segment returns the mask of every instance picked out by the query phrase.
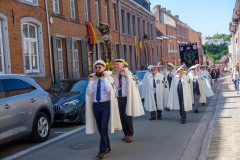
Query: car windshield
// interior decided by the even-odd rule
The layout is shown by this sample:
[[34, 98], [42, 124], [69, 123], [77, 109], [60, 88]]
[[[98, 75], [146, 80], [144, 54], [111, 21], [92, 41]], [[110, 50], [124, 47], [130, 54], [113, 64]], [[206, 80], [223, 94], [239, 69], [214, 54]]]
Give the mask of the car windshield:
[[73, 86], [70, 90], [70, 92], [85, 92], [88, 84], [88, 80], [81, 80], [79, 81], [73, 85]]
[[144, 76], [147, 71], [138, 71], [134, 74], [141, 79], [143, 79]]
[[65, 82], [61, 82], [54, 84], [49, 90], [49, 92], [55, 93], [60, 92], [68, 92], [71, 86], [69, 86], [71, 85]]

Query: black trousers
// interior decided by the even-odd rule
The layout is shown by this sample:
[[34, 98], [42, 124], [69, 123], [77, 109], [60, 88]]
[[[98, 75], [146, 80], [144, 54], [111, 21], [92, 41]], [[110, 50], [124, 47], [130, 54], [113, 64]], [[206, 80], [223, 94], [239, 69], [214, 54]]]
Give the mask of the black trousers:
[[133, 136], [133, 123], [132, 116], [128, 116], [126, 113], [127, 101], [127, 97], [118, 97], [117, 100], [118, 98], [118, 102], [120, 117], [123, 131], [125, 136]]
[[93, 106], [93, 110], [96, 121], [98, 128], [100, 136], [101, 137], [100, 142], [99, 151], [101, 152], [105, 152], [107, 148], [111, 148], [110, 145], [110, 143], [108, 135], [108, 126], [110, 115], [110, 101], [106, 101], [106, 102], [95, 103], [94, 101]]
[[184, 108], [184, 105], [183, 100], [179, 100], [180, 110], [181, 121], [186, 121], [186, 117], [187, 113]]
[[157, 116], [157, 118], [161, 118], [162, 116], [162, 110], [158, 109], [157, 104], [156, 94], [154, 94], [154, 98], [156, 106], [156, 111], [151, 111], [150, 114], [151, 118], [156, 118], [156, 114]]

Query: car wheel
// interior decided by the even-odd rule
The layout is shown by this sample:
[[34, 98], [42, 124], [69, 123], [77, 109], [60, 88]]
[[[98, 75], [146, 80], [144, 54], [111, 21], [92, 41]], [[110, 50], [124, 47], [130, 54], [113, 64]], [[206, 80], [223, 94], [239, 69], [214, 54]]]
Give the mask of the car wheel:
[[33, 123], [32, 135], [32, 139], [33, 141], [38, 143], [46, 141], [50, 133], [50, 123], [49, 118], [45, 113], [41, 112], [39, 112], [36, 116]]
[[79, 115], [79, 119], [78, 124], [80, 125], [84, 125], [85, 123], [85, 105], [84, 105], [80, 108]]

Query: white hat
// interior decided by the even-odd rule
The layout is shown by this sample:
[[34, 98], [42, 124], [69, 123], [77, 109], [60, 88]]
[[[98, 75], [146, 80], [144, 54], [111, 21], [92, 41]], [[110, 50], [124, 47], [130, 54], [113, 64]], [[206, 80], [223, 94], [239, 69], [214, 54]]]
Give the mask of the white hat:
[[190, 67], [190, 71], [192, 69], [196, 69], [196, 65], [195, 67], [194, 65]]
[[171, 67], [173, 67], [175, 66], [171, 63], [166, 64]]
[[128, 63], [123, 59], [116, 59], [115, 58], [114, 63], [119, 62], [123, 63], [125, 66], [128, 66]]
[[154, 66], [152, 65], [150, 65], [146, 68], [149, 70]]
[[96, 63], [92, 64], [94, 65], [92, 66], [101, 65], [105, 67], [106, 67], [106, 63], [102, 60], [98, 60], [94, 62]]
[[184, 70], [184, 68], [180, 66], [180, 67], [177, 68], [176, 71], [183, 70]]
[[197, 67], [198, 67], [201, 65], [199, 64], [194, 65]]

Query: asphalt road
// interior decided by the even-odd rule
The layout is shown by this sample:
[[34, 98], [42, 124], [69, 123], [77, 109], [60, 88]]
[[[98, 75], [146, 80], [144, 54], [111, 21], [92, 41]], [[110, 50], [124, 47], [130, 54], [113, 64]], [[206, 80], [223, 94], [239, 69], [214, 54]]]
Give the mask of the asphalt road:
[[[215, 95], [209, 99], [207, 105], [203, 106], [199, 105], [199, 113], [189, 112], [187, 115], [187, 124], [180, 124], [180, 116], [178, 111], [163, 112], [163, 116], [161, 120], [149, 121], [149, 113], [141, 117], [134, 118], [134, 141], [128, 144], [123, 142], [121, 139], [123, 135], [121, 130], [114, 134], [110, 134], [110, 139], [112, 150], [105, 158], [111, 160], [158, 160], [192, 160], [197, 159], [202, 145], [209, 121], [211, 120], [217, 102], [217, 98], [220, 91], [219, 88], [221, 81], [214, 84]], [[62, 135], [63, 137], [51, 143], [41, 146], [34, 150], [29, 150], [37, 145], [23, 139], [13, 143], [1, 147], [0, 152], [0, 157], [3, 158], [8, 156], [8, 160], [13, 158], [23, 160], [50, 160], [54, 159], [63, 160], [86, 160], [97, 159], [98, 148], [99, 144], [99, 134], [87, 135], [85, 133], [85, 129], [73, 124], [59, 124], [52, 127], [50, 136], [50, 140]], [[70, 134], [66, 135], [77, 128], [79, 130]], [[10, 157], [18, 152], [23, 153], [12, 157]]]

